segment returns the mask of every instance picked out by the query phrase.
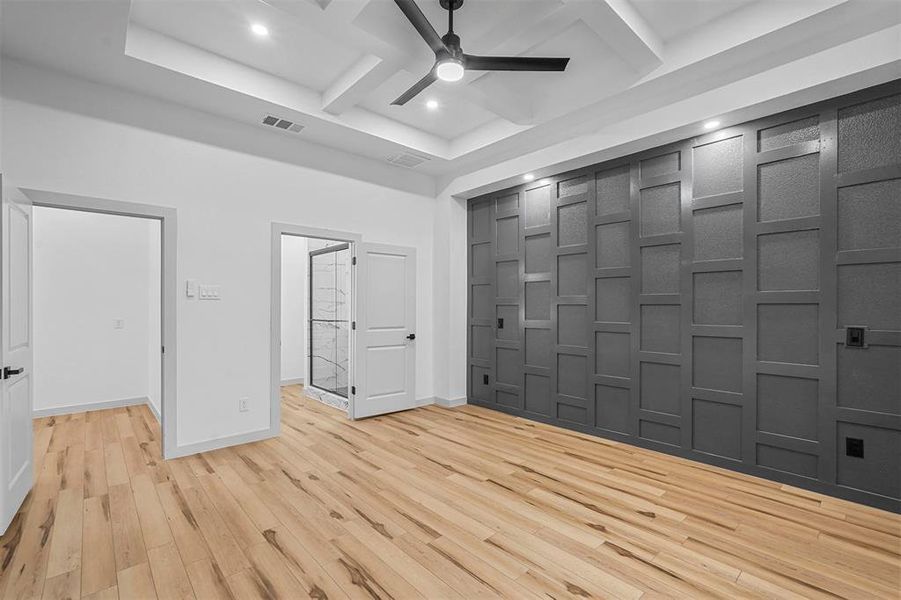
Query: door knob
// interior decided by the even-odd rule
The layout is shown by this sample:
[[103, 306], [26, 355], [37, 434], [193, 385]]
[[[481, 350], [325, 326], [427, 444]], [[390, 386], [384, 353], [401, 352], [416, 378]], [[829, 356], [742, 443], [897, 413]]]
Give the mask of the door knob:
[[416, 338], [415, 332], [406, 336], [406, 339], [411, 340], [415, 340]]
[[18, 375], [24, 371], [24, 368], [16, 368], [4, 367], [2, 373], [2, 379], [7, 379], [14, 375]]

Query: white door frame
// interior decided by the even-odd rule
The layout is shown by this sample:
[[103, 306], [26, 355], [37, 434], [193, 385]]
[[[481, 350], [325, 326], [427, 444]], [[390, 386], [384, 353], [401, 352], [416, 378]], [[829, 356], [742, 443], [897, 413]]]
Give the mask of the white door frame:
[[161, 232], [161, 341], [164, 351], [161, 355], [161, 411], [162, 453], [164, 460], [178, 456], [177, 429], [177, 339], [176, 317], [177, 297], [177, 273], [176, 250], [177, 236], [176, 209], [152, 205], [118, 201], [39, 190], [20, 189], [32, 201], [34, 206], [74, 210], [112, 215], [154, 219], [160, 221]]
[[[270, 435], [275, 436], [280, 435], [281, 395], [281, 296], [282, 238], [284, 235], [347, 242], [350, 246], [351, 256], [355, 258], [357, 246], [362, 242], [362, 236], [356, 233], [273, 222], [271, 226], [271, 265], [270, 330]], [[351, 269], [351, 321], [357, 321], [357, 292], [356, 269]], [[355, 331], [351, 331], [349, 377], [349, 383], [354, 381], [355, 362], [353, 356]], [[353, 416], [354, 394], [348, 393], [348, 416]]]

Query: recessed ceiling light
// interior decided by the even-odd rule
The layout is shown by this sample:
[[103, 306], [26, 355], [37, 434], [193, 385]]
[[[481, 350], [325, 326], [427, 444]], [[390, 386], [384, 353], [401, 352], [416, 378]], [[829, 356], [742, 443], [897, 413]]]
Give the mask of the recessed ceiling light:
[[525, 174], [523, 177], [524, 180], [528, 182], [533, 181], [535, 177], [534, 176], [533, 174]]
[[710, 130], [719, 127], [720, 123], [720, 121], [716, 120], [712, 120], [705, 123], [704, 124], [704, 128]]
[[426, 102], [426, 107], [430, 110], [436, 110], [439, 106], [439, 105], [438, 101], [434, 99], [431, 99]]
[[251, 25], [251, 31], [258, 36], [263, 37], [268, 36], [269, 32], [268, 28], [264, 25], [259, 23], [255, 23]]

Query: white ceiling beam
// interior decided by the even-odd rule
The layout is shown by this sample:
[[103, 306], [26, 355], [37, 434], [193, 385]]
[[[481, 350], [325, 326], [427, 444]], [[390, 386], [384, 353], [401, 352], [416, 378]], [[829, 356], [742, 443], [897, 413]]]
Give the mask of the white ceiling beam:
[[587, 25], [628, 64], [638, 72], [645, 73], [661, 64], [664, 51], [664, 42], [627, 0], [600, 0], [589, 2], [582, 0], [564, 0]]
[[331, 114], [337, 115], [358, 104], [372, 91], [382, 84], [397, 71], [397, 65], [369, 53], [358, 61], [332, 83], [328, 89], [322, 94], [322, 110]]

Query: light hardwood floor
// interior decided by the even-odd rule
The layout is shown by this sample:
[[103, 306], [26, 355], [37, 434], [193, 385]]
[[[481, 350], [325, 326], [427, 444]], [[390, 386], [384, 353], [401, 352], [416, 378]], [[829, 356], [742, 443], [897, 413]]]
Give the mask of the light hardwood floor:
[[41, 419], [35, 422], [36, 486], [0, 545], [0, 592], [3, 598], [201, 598], [508, 598], [795, 597], [898, 598], [901, 581], [901, 517], [790, 487], [472, 407], [451, 410], [432, 407], [356, 422], [304, 396], [297, 386], [283, 390], [283, 432], [280, 438], [171, 461], [160, 461], [158, 424], [144, 406]]

